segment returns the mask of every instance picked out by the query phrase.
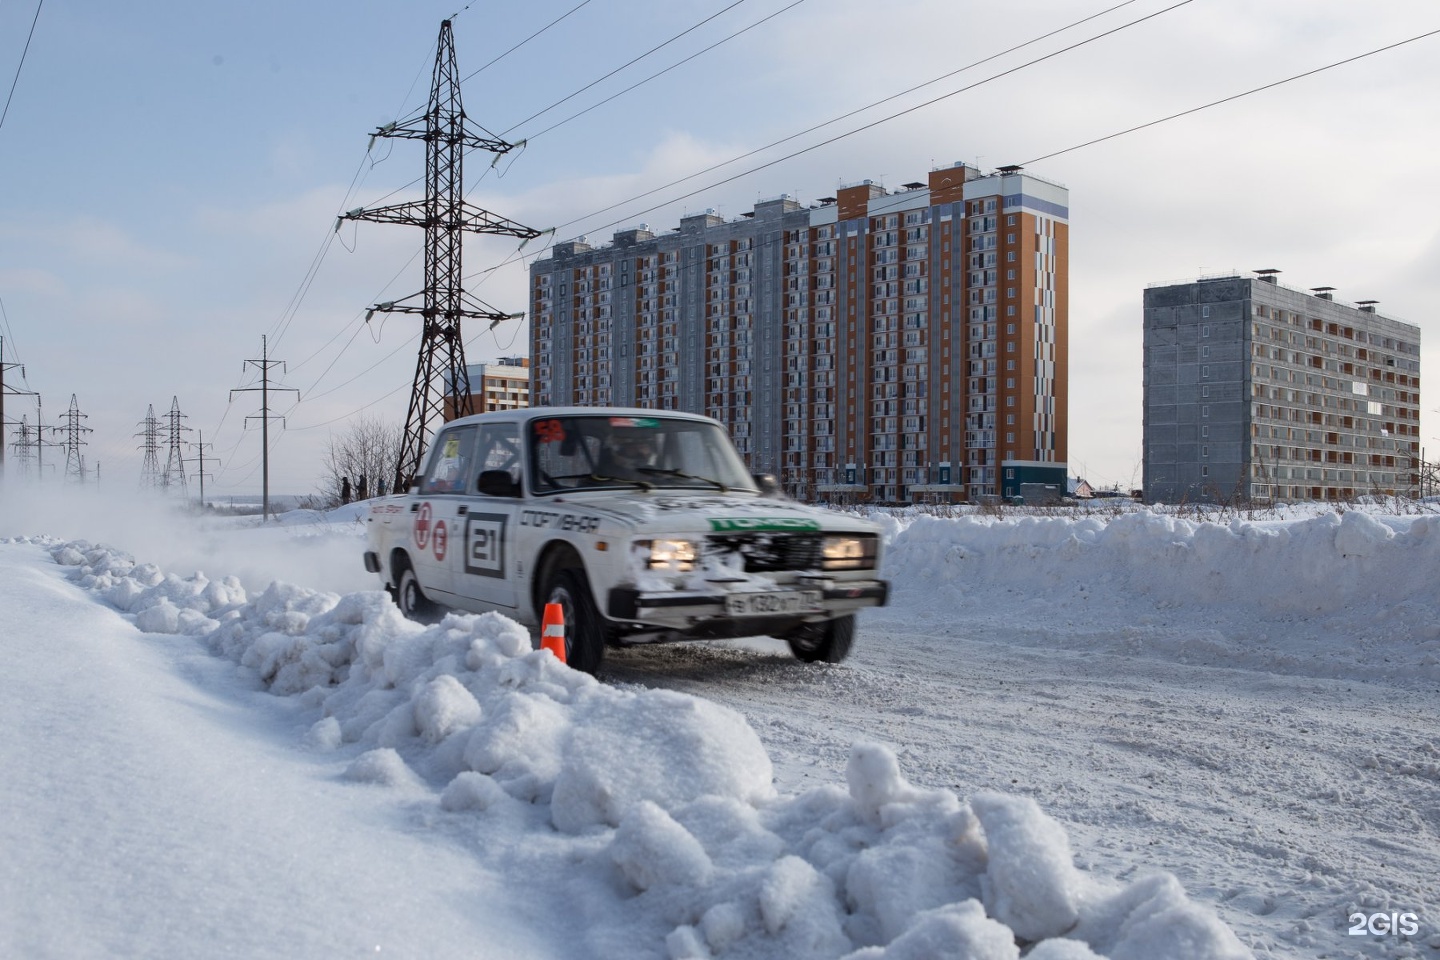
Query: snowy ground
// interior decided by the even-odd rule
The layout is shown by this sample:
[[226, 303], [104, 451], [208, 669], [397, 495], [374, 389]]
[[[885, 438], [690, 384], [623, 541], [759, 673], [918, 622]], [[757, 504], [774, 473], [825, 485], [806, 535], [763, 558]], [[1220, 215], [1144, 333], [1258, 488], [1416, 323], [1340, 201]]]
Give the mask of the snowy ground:
[[[803, 667], [771, 641], [615, 650], [599, 685], [560, 669], [499, 618], [460, 618], [426, 631], [396, 618], [371, 584], [357, 562], [359, 528], [348, 513], [294, 514], [262, 531], [243, 521], [199, 527], [163, 512], [42, 503], [4, 491], [0, 559], [0, 648], [9, 663], [0, 801], [13, 815], [0, 823], [0, 956], [353, 955], [526, 957], [1018, 957], [1440, 957], [1440, 590], [1440, 515], [1350, 511], [1195, 522], [1150, 512], [1082, 517], [888, 518], [893, 606], [865, 615], [856, 654], [840, 667]], [[1417, 934], [1349, 934], [1351, 914], [1415, 913]]]

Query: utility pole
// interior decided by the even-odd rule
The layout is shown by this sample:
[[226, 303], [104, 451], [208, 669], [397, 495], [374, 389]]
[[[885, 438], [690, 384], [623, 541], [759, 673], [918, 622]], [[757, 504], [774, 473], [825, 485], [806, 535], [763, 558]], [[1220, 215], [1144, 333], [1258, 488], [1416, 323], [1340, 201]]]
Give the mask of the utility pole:
[[86, 474], [83, 456], [80, 448], [87, 442], [81, 439], [81, 434], [92, 432], [91, 428], [82, 426], [80, 422], [88, 417], [79, 411], [76, 395], [72, 394], [71, 404], [66, 414], [62, 415], [60, 427], [52, 428], [54, 432], [64, 431], [65, 437], [64, 445], [66, 452], [65, 478], [84, 483]]
[[168, 451], [167, 462], [163, 473], [162, 486], [168, 490], [172, 484], [179, 484], [182, 495], [186, 492], [186, 473], [183, 459], [181, 433], [188, 432], [192, 429], [181, 425], [184, 418], [178, 405], [178, 397], [172, 397], [172, 407], [166, 418], [168, 422]]
[[[261, 412], [259, 416], [246, 416], [245, 421], [258, 418], [261, 422], [262, 438], [262, 523], [270, 518], [269, 497], [269, 456], [268, 425], [271, 418], [269, 411], [269, 395], [272, 390], [280, 392], [294, 392], [298, 403], [299, 391], [292, 388], [270, 387], [269, 372], [272, 366], [280, 366], [283, 370], [285, 362], [269, 359], [267, 338], [262, 334], [262, 358], [258, 360], [253, 359], [245, 361], [245, 365], [255, 365], [261, 372], [261, 387], [238, 388], [231, 390], [231, 400], [235, 392], [261, 392], [262, 396]], [[283, 417], [276, 418], [284, 422]]]
[[524, 314], [499, 312], [462, 289], [462, 249], [464, 232], [512, 236], [527, 242], [541, 233], [466, 203], [464, 198], [462, 162], [466, 149], [480, 149], [501, 156], [516, 146], [493, 136], [470, 132], [462, 105], [450, 19], [441, 24], [428, 107], [424, 114], [380, 127], [371, 137], [409, 138], [426, 142], [426, 195], [424, 200], [348, 212], [336, 221], [358, 220], [415, 225], [425, 228], [425, 289], [400, 300], [377, 304], [369, 311], [417, 314], [423, 318], [422, 336], [393, 490], [401, 493], [420, 470], [422, 458], [435, 425], [445, 419], [445, 387], [453, 390], [456, 417], [473, 412], [460, 323], [464, 318], [489, 319], [492, 325]]
[[[214, 445], [203, 442], [203, 431], [197, 430], [197, 442], [189, 444], [197, 450], [197, 457], [185, 462], [198, 462], [199, 471], [197, 475], [199, 479], [199, 503], [202, 510], [205, 506], [204, 487], [206, 475], [205, 466], [206, 462], [205, 449]], [[211, 456], [210, 463], [216, 463], [220, 462]]]
[[153, 404], [148, 406], [146, 417], [139, 425], [143, 430], [135, 436], [144, 438], [141, 447], [143, 454], [141, 487], [157, 487], [161, 485], [161, 472], [158, 460], [159, 436], [159, 423], [154, 413]]

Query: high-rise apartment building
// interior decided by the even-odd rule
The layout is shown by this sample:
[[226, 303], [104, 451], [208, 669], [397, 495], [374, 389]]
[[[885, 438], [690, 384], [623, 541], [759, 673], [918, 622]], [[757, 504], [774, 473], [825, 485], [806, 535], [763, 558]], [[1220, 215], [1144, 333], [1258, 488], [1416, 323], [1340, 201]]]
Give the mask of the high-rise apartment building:
[[1375, 300], [1351, 305], [1334, 300], [1332, 287], [1293, 290], [1277, 282], [1277, 270], [1262, 270], [1247, 278], [1236, 275], [1149, 287], [1144, 293], [1144, 494], [1149, 502], [1262, 502], [1280, 500], [1342, 500], [1370, 494], [1415, 495], [1420, 473], [1420, 329], [1378, 313]]
[[[469, 410], [474, 414], [524, 408], [530, 406], [530, 360], [525, 357], [506, 357], [492, 363], [467, 364], [466, 371], [471, 390]], [[453, 386], [447, 384], [445, 403], [445, 420], [454, 419], [457, 415]]]
[[730, 221], [710, 211], [682, 218], [679, 227], [658, 236], [645, 227], [617, 232], [608, 246], [563, 242], [531, 266], [532, 396], [536, 405], [627, 405], [701, 412], [723, 421], [753, 471], [774, 473], [792, 496], [896, 501], [1004, 495], [1006, 479], [1047, 469], [1064, 480], [1067, 436], [1068, 190], [1010, 166], [987, 176], [958, 163], [893, 192], [865, 180], [807, 207], [786, 196], [766, 201]]

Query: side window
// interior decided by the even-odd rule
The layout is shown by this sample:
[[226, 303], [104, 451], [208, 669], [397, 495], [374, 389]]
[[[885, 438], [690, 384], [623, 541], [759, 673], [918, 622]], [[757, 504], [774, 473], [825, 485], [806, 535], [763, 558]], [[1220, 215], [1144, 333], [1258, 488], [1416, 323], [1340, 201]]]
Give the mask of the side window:
[[444, 431], [438, 436], [431, 454], [428, 468], [420, 485], [420, 494], [449, 493], [458, 493], [466, 491], [471, 469], [477, 429], [473, 424]]
[[476, 457], [478, 462], [477, 481], [480, 472], [498, 470], [507, 472], [513, 481], [519, 483], [521, 476], [521, 447], [519, 429], [517, 424], [489, 424], [481, 427]]
[[594, 484], [592, 478], [598, 468], [606, 429], [602, 417], [558, 418], [535, 420], [530, 422], [533, 465], [531, 482], [535, 491], [547, 492]]

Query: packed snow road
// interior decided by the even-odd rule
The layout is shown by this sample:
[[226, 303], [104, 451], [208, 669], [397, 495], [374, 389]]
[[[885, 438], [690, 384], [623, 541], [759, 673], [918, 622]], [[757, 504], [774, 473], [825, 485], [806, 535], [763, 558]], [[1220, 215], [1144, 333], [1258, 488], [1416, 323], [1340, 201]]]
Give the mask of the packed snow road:
[[894, 745], [906, 773], [917, 785], [950, 788], [963, 796], [989, 788], [1031, 796], [1068, 828], [1080, 866], [1120, 878], [1159, 867], [1174, 872], [1192, 896], [1207, 902], [1261, 956], [1411, 956], [1392, 941], [1348, 936], [1350, 913], [1396, 909], [1431, 917], [1440, 901], [1440, 854], [1432, 840], [1440, 820], [1433, 720], [1440, 698], [1432, 691], [1159, 662], [1134, 657], [1012, 647], [965, 637], [963, 627], [919, 632], [893, 610], [867, 617], [858, 650], [846, 664], [829, 668], [796, 664], [777, 647], [769, 654], [704, 646], [633, 648], [613, 653], [605, 671], [609, 682], [679, 689], [732, 707], [747, 717], [771, 754], [781, 790], [797, 790], [842, 774], [851, 743], [868, 739]]
[[[144, 546], [159, 568], [83, 548], [57, 548], [57, 559], [147, 636], [179, 651], [186, 635], [291, 706], [318, 718], [304, 739], [341, 781], [390, 784], [411, 831], [428, 837], [435, 822], [479, 829], [510, 853], [480, 857], [487, 868], [579, 894], [581, 955], [629, 955], [642, 942], [656, 955], [772, 958], [820, 931], [826, 957], [889, 940], [897, 957], [930, 956], [921, 945], [998, 932], [997, 957], [1044, 936], [1059, 956], [1089, 956], [1064, 941], [1071, 932], [1105, 957], [1233, 959], [1245, 951], [1193, 909], [1214, 910], [1259, 958], [1440, 958], [1440, 594], [1440, 516], [1332, 512], [1193, 522], [1148, 511], [1106, 518], [888, 518], [886, 574], [895, 584], [892, 606], [864, 614], [854, 655], [840, 666], [802, 665], [774, 640], [612, 649], [599, 684], [539, 659], [502, 618], [456, 618], [428, 631], [405, 622], [358, 568], [355, 525], [330, 519], [261, 530], [208, 531], [197, 543], [171, 536]], [[927, 891], [946, 850], [957, 796], [982, 816], [990, 853]], [[892, 801], [913, 829], [874, 832], [877, 796]], [[996, 890], [1012, 880], [1049, 893], [1020, 911]], [[773, 776], [779, 800], [760, 801], [742, 829], [734, 818]], [[1146, 903], [1153, 871], [1175, 875], [1174, 891]], [[645, 759], [643, 790], [633, 788], [620, 757]], [[605, 825], [573, 828], [576, 812], [605, 810]], [[650, 792], [678, 821], [633, 800]], [[1413, 917], [1399, 933], [1374, 919]], [[892, 749], [899, 772], [875, 775]], [[201, 567], [239, 580], [185, 576]], [[1036, 810], [1065, 827], [1058, 836]]]

